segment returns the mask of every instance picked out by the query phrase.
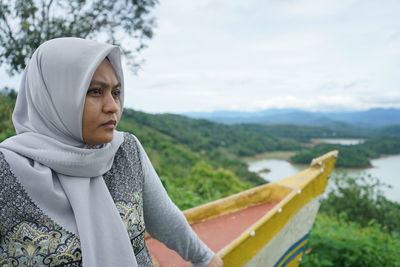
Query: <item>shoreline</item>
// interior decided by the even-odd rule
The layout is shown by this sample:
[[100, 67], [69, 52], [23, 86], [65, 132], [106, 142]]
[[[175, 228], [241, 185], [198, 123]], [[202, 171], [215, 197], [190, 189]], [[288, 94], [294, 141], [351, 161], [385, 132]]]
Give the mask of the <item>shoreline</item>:
[[[302, 163], [294, 162], [290, 160], [290, 157], [296, 154], [298, 152], [296, 151], [281, 151], [277, 150], [279, 151], [270, 151], [262, 153], [257, 154], [251, 157], [243, 157], [242, 160], [247, 164], [257, 161], [264, 160], [283, 160], [288, 162], [293, 165], [302, 166], [307, 166], [310, 164], [308, 163]], [[384, 158], [391, 157], [391, 156], [400, 155], [400, 154], [381, 154], [379, 157], [375, 158], [369, 158], [370, 164], [362, 166], [345, 166], [347, 167], [339, 166], [335, 168], [339, 169], [350, 170], [354, 170], [371, 169], [376, 167], [370, 162], [373, 160]]]

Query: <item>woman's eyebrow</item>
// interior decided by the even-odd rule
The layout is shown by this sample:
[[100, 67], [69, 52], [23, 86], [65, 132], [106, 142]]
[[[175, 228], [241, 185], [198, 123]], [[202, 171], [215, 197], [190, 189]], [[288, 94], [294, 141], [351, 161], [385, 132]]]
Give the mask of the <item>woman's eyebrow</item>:
[[[105, 88], [109, 87], [109, 84], [104, 82], [93, 80], [91, 81], [89, 86], [97, 85], [102, 87]], [[112, 87], [115, 88], [121, 87], [121, 83], [119, 81], [117, 84]]]

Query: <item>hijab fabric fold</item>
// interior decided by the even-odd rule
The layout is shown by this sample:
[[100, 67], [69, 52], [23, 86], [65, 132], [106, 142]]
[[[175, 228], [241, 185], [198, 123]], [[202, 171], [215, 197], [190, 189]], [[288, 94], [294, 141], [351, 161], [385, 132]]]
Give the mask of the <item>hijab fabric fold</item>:
[[86, 149], [82, 135], [82, 117], [86, 94], [92, 77], [99, 64], [107, 57], [114, 69], [121, 86], [121, 112], [123, 103], [123, 77], [119, 47], [84, 39], [70, 37], [53, 39], [42, 44], [33, 54], [24, 71], [13, 115], [13, 122], [17, 134], [0, 143], [0, 148], [14, 173], [32, 200], [48, 215], [67, 230], [78, 235], [81, 243], [83, 266], [93, 267], [128, 266], [136, 267], [137, 265], [130, 239], [102, 176], [106, 172], [111, 169], [115, 154], [123, 141], [123, 134], [115, 130], [113, 141], [95, 149]]

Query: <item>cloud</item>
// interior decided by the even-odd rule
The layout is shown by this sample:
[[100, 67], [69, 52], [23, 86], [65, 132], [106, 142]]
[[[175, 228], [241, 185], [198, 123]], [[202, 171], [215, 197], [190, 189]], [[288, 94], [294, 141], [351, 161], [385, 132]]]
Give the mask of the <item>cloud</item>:
[[137, 77], [125, 70], [127, 92], [125, 101], [127, 106], [150, 112], [210, 111], [220, 109], [256, 110], [268, 108], [339, 109], [365, 109], [375, 107], [400, 107], [398, 81], [400, 49], [400, 25], [397, 12], [400, 8], [400, 2], [396, 0], [377, 1], [367, 0], [320, 1], [316, 0], [247, 0], [212, 0], [198, 1], [170, 0], [161, 2], [156, 11], [159, 26], [155, 31], [155, 37], [148, 42], [149, 47], [142, 52], [146, 62]]
[[126, 101], [127, 106], [151, 112], [168, 112], [207, 111], [222, 109], [257, 110], [268, 108], [286, 108], [290, 107], [315, 110], [354, 109], [365, 109], [375, 107], [399, 107], [398, 83], [399, 27], [397, 11], [400, 7], [399, 1], [388, 0], [383, 3], [370, 0], [361, 1], [349, 0], [338, 1], [298, 0], [289, 1], [273, 0], [269, 1], [255, 0], [213, 0], [197, 1], [171, 0], [161, 2], [157, 12], [159, 24], [155, 37], [144, 52], [146, 64], [138, 77], [127, 75], [127, 86], [129, 90]]

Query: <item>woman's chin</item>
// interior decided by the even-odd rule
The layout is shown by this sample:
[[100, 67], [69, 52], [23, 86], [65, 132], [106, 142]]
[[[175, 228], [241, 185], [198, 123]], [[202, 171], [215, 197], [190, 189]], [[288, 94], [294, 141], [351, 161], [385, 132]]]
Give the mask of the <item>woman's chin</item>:
[[113, 132], [109, 133], [100, 135], [93, 136], [84, 141], [86, 142], [85, 143], [92, 145], [100, 145], [108, 143], [112, 141], [114, 136]]

